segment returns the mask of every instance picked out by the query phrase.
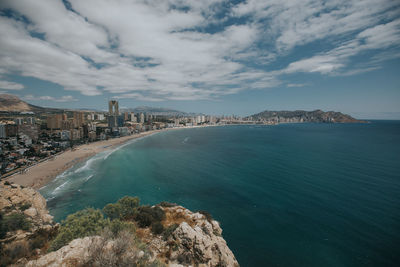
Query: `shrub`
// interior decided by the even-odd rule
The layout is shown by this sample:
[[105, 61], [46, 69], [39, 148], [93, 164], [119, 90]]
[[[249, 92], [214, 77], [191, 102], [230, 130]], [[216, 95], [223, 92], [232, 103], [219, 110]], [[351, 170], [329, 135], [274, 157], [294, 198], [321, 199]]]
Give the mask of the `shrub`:
[[213, 219], [212, 215], [208, 212], [206, 211], [200, 210], [202, 211], [198, 211], [198, 212], [206, 217], [206, 218], [208, 222], [209, 220], [210, 224]]
[[173, 207], [177, 206], [177, 204], [164, 201], [159, 204], [161, 207]]
[[57, 233], [57, 231], [53, 230], [49, 231], [45, 229], [41, 228], [39, 228], [34, 234], [29, 237], [29, 241], [30, 249], [33, 250], [38, 248], [41, 249], [46, 246], [46, 245]]
[[152, 224], [151, 230], [153, 233], [153, 234], [157, 235], [161, 234], [164, 230], [164, 229], [163, 225], [159, 222], [156, 222]]
[[135, 197], [126, 196], [120, 199], [119, 199], [117, 203], [109, 204], [106, 205], [103, 209], [104, 214], [112, 220], [115, 219], [121, 219], [126, 220], [131, 219], [135, 216], [136, 212], [136, 208], [139, 207], [140, 199], [137, 197]]
[[140, 227], [147, 227], [156, 222], [158, 222], [162, 221], [165, 217], [165, 213], [161, 208], [157, 206], [155, 207], [146, 206], [142, 206], [138, 208], [137, 209], [137, 213], [134, 218], [138, 223]]
[[134, 197], [126, 196], [118, 200], [117, 204], [119, 204], [121, 209], [121, 213], [120, 214], [121, 218], [126, 220], [128, 219], [132, 219], [134, 216], [136, 212], [136, 208], [139, 207], [140, 200], [138, 197]]
[[119, 219], [121, 216], [121, 205], [118, 203], [114, 204], [107, 204], [103, 209], [104, 214], [112, 220], [115, 219]]
[[135, 227], [133, 223], [131, 222], [120, 221], [119, 219], [114, 219], [116, 220], [111, 221], [109, 228], [114, 236], [118, 235], [120, 232], [124, 231], [128, 231], [132, 233], [136, 232], [135, 231]]
[[26, 218], [24, 214], [20, 213], [12, 213], [8, 215], [1, 215], [0, 218], [0, 236], [5, 236], [6, 233], [10, 231], [20, 230], [24, 230], [26, 231], [30, 229], [31, 225], [30, 221]]
[[23, 241], [19, 241], [9, 244], [5, 244], [4, 247], [1, 252], [0, 257], [0, 266], [8, 266], [15, 262], [19, 259], [25, 257], [30, 256], [30, 251], [27, 242]]
[[100, 211], [91, 208], [82, 210], [68, 216], [66, 220], [62, 221], [61, 226], [57, 235], [55, 239], [51, 242], [50, 249], [53, 251], [58, 249], [67, 244], [74, 239], [89, 236], [96, 235], [100, 233], [105, 227], [110, 225], [110, 221], [108, 219], [104, 219], [103, 215]]
[[5, 185], [11, 185], [9, 181], [5, 181], [4, 184]]
[[[7, 229], [4, 223], [3, 222], [3, 216], [4, 216], [2, 212], [0, 212], [0, 239], [4, 238], [7, 233]], [[1, 247], [0, 245], [0, 249], [1, 251]]]
[[173, 224], [167, 227], [164, 231], [163, 236], [164, 240], [167, 240], [176, 229], [179, 225], [175, 223], [176, 224]]
[[29, 209], [32, 205], [29, 203], [25, 203], [20, 206], [20, 210], [24, 211], [25, 210]]
[[192, 255], [188, 252], [184, 253], [183, 253], [179, 255], [178, 255], [177, 259], [180, 264], [183, 264], [188, 265], [192, 263]]

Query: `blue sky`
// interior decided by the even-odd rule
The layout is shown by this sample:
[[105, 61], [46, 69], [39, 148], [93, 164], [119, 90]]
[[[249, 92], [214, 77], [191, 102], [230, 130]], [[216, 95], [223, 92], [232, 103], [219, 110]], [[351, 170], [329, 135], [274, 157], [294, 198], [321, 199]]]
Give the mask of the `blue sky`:
[[341, 111], [362, 118], [375, 118], [400, 119], [400, 2], [385, 0], [335, 0], [326, 1], [308, 0], [259, 0], [237, 1], [211, 0], [196, 1], [178, 0], [129, 1], [87, 0], [1, 0], [0, 8], [0, 92], [14, 94], [33, 104], [52, 107], [106, 109], [108, 99], [118, 99], [123, 107], [147, 106], [168, 107], [190, 112], [248, 115], [264, 110], [320, 109]]

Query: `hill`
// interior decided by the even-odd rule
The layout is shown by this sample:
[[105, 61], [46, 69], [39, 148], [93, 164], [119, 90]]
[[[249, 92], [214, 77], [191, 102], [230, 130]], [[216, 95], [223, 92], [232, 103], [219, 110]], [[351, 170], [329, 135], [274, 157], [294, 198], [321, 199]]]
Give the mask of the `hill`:
[[63, 110], [52, 108], [48, 108], [32, 105], [22, 100], [16, 96], [15, 95], [5, 94], [0, 94], [0, 111], [5, 112], [32, 112], [36, 113], [53, 112], [60, 112]]
[[125, 109], [120, 110], [123, 112], [126, 112], [143, 113], [160, 116], [177, 116], [177, 117], [181, 116], [185, 116], [194, 115], [192, 114], [177, 110], [165, 108], [161, 108], [144, 106], [140, 106], [140, 107]]
[[267, 111], [267, 110], [248, 117], [258, 121], [265, 121], [286, 123], [291, 122], [305, 122], [328, 123], [357, 123], [364, 122], [354, 118], [349, 115], [338, 112], [331, 111], [325, 112], [321, 110], [307, 111], [302, 110], [290, 111]]

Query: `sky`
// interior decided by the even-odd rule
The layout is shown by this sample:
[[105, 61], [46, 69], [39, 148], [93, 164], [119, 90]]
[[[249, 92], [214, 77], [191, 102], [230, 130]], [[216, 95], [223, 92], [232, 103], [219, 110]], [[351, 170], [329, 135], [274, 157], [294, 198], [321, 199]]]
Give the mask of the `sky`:
[[265, 110], [333, 110], [348, 113], [359, 118], [400, 119], [400, 2], [396, 0], [249, 0], [245, 1], [205, 0], [200, 1], [173, 0], [0, 0], [0, 93], [13, 94], [32, 104], [50, 107], [107, 109], [107, 100], [117, 99], [122, 107], [150, 106], [172, 108], [188, 112], [201, 112], [207, 114], [223, 114], [250, 115]]

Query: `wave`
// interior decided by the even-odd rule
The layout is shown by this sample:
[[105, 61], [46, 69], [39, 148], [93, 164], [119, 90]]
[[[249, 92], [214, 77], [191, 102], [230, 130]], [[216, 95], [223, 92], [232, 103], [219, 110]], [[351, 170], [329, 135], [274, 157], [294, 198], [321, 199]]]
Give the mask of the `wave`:
[[91, 175], [90, 175], [84, 179], [86, 180], [84, 181], [88, 181], [90, 179], [95, 175], [93, 174]]
[[53, 193], [55, 193], [65, 186], [69, 181], [67, 179], [67, 181], [63, 183], [59, 186], [54, 189]]

